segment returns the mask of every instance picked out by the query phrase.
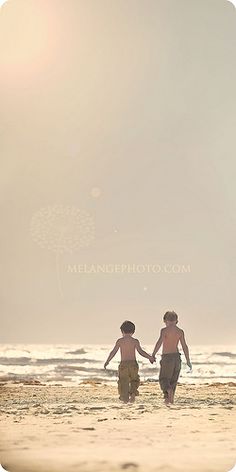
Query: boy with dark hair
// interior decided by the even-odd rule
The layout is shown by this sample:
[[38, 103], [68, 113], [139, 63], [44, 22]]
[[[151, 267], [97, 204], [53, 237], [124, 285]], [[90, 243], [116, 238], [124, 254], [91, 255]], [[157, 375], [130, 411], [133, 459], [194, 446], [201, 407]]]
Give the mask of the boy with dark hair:
[[166, 328], [161, 329], [160, 336], [156, 344], [152, 354], [153, 358], [163, 344], [162, 356], [160, 363], [159, 383], [164, 395], [165, 404], [169, 406], [170, 403], [174, 403], [174, 396], [181, 368], [181, 355], [178, 349], [178, 343], [180, 342], [182, 346], [188, 366], [192, 369], [189, 354], [189, 350], [185, 340], [184, 331], [176, 326], [178, 322], [178, 315], [173, 311], [167, 311], [164, 315], [163, 320], [166, 325]]
[[126, 320], [120, 327], [123, 336], [117, 340], [104, 365], [105, 370], [111, 360], [120, 348], [121, 360], [118, 369], [118, 386], [119, 398], [126, 403], [135, 401], [135, 396], [138, 395], [138, 388], [140, 384], [140, 378], [138, 374], [139, 367], [136, 358], [136, 350], [142, 356], [148, 358], [151, 363], [153, 363], [155, 359], [141, 348], [139, 340], [132, 337], [135, 331], [135, 325], [130, 321]]

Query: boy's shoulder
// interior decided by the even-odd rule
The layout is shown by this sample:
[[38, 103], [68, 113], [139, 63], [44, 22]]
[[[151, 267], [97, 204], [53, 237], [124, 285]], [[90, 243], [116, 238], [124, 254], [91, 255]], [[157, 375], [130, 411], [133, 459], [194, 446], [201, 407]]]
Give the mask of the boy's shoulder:
[[126, 338], [122, 337], [120, 338], [116, 341], [116, 345], [121, 345], [123, 344], [127, 345], [127, 343], [131, 345], [139, 345], [140, 343], [138, 339], [137, 338], [133, 338], [132, 336], [128, 337], [129, 338], [125, 337]]
[[181, 327], [175, 326], [176, 331], [180, 333], [183, 333], [183, 329], [179, 328]]
[[178, 330], [179, 331], [182, 333], [184, 333], [184, 330], [181, 328], [176, 326], [176, 327]]
[[183, 329], [181, 329], [181, 328], [176, 326], [177, 331], [180, 336], [182, 336], [184, 333]]
[[[134, 336], [130, 336], [128, 339], [128, 342], [134, 344], [138, 344], [140, 343], [138, 339], [133, 337]], [[123, 341], [124, 339], [122, 336], [121, 340]], [[127, 342], [127, 337], [126, 340], [125, 342]]]
[[[161, 331], [164, 335], [164, 333], [168, 333], [172, 331], [173, 329], [173, 327], [170, 327], [169, 326], [162, 328]], [[179, 328], [178, 326], [174, 326], [174, 330], [181, 336], [183, 333], [184, 335], [184, 333], [183, 329]]]

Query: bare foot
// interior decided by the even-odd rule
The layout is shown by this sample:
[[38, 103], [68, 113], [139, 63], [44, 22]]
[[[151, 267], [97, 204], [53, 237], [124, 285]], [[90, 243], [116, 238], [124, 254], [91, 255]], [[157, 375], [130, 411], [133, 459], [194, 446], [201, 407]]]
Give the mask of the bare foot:
[[130, 403], [134, 403], [135, 401], [135, 393], [132, 393], [130, 396], [130, 400], [129, 398]]
[[119, 399], [122, 403], [128, 403], [129, 401], [129, 399], [126, 399], [120, 396]]

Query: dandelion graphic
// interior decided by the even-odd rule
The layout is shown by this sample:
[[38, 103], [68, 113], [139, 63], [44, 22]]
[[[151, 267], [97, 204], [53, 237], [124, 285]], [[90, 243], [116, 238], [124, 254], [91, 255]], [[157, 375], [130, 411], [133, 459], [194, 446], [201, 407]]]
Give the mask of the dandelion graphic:
[[55, 205], [42, 208], [33, 215], [31, 219], [30, 228], [32, 239], [43, 248], [46, 248], [56, 253], [56, 263], [57, 281], [60, 294], [63, 295], [60, 274], [59, 256], [63, 253], [71, 253], [76, 250], [89, 246], [95, 236], [95, 226], [92, 216], [87, 212], [72, 206]]

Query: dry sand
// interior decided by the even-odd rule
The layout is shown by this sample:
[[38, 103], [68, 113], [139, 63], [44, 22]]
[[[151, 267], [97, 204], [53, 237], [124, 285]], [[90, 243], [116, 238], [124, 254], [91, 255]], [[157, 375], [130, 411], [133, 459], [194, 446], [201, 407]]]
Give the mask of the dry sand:
[[1, 417], [0, 426], [0, 462], [8, 472], [67, 472], [118, 471], [122, 470], [142, 472], [158, 471], [163, 472], [228, 472], [236, 463], [236, 417], [235, 413], [236, 395], [236, 384], [190, 385], [181, 385], [177, 386], [176, 403], [169, 408], [164, 405], [158, 384], [154, 383], [145, 383], [140, 386], [140, 395], [134, 404], [123, 405], [118, 399], [116, 386], [92, 382], [73, 387], [12, 384], [0, 384], [1, 399], [0, 410]]

